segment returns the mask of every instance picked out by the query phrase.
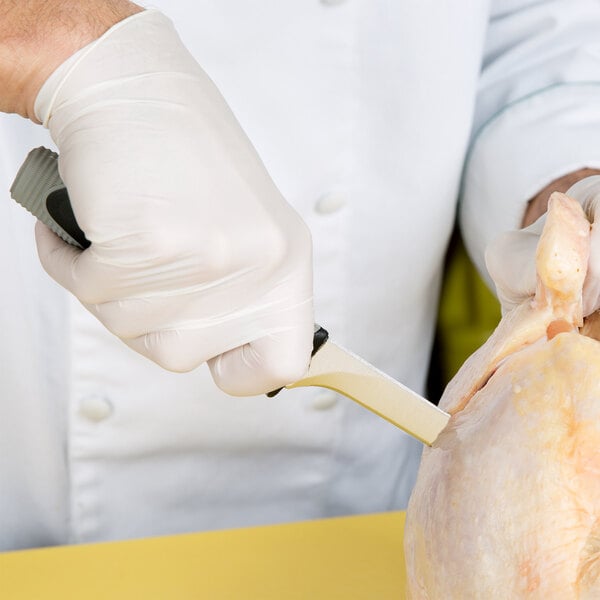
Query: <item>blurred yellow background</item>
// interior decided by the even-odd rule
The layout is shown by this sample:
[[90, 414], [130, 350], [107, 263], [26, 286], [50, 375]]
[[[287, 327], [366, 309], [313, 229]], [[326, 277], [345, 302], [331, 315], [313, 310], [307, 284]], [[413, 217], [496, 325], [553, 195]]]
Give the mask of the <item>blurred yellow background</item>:
[[468, 357], [488, 339], [500, 320], [500, 306], [498, 301], [482, 280], [472, 263], [466, 251], [459, 232], [455, 229], [447, 253], [445, 271], [440, 300], [436, 333], [428, 379], [428, 398], [437, 403], [445, 386]]

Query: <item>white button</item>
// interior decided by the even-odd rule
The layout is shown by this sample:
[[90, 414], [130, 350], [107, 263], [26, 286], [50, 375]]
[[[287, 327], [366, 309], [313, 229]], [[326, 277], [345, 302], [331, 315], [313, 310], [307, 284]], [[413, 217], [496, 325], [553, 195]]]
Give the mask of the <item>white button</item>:
[[336, 393], [331, 391], [322, 392], [315, 396], [312, 403], [313, 408], [317, 410], [328, 410], [332, 408], [336, 405], [338, 401], [338, 397]]
[[113, 407], [111, 402], [102, 396], [94, 394], [82, 398], [79, 405], [79, 413], [84, 417], [93, 422], [99, 422], [108, 418], [113, 413]]
[[331, 192], [324, 195], [319, 199], [315, 205], [316, 212], [322, 215], [326, 215], [334, 213], [338, 211], [345, 206], [347, 202], [345, 197], [339, 193], [335, 192]]
[[327, 5], [331, 6], [341, 4], [347, 0], [321, 0], [321, 2], [323, 5]]

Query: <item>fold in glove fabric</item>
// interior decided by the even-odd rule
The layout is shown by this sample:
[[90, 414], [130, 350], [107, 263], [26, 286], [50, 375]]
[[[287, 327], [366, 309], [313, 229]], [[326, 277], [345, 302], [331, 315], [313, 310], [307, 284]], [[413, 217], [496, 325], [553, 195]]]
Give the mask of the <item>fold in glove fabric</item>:
[[39, 224], [36, 231], [39, 255], [46, 272], [68, 289], [111, 331], [132, 348], [170, 371], [189, 371], [207, 360], [216, 384], [230, 394], [251, 396], [297, 380], [306, 371], [312, 343], [312, 248], [309, 230], [296, 212], [285, 202], [218, 90], [182, 44], [170, 21], [158, 11], [148, 10], [120, 22], [99, 39], [69, 58], [43, 85], [36, 102], [36, 116], [47, 126], [60, 152], [59, 169], [69, 191], [75, 215], [92, 246], [84, 251], [72, 248]]

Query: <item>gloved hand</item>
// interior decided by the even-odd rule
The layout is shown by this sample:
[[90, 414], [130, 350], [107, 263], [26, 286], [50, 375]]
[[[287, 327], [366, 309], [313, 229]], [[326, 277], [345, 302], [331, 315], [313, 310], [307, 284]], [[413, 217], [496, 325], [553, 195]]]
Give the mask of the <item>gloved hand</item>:
[[[497, 237], [487, 248], [485, 258], [488, 271], [496, 286], [497, 294], [501, 303], [503, 315], [513, 309], [535, 293], [536, 283], [535, 253], [545, 220], [544, 214], [530, 226], [520, 230], [506, 232]], [[587, 273], [583, 289], [583, 315], [587, 316], [600, 308], [600, 234], [595, 219], [598, 214], [600, 222], [600, 176], [585, 177], [573, 185], [565, 192], [567, 196], [579, 201], [592, 225], [590, 240], [591, 246]]]
[[92, 245], [84, 252], [69, 246], [39, 223], [36, 232], [39, 256], [47, 273], [68, 289], [111, 331], [132, 348], [171, 371], [189, 371], [207, 360], [216, 384], [231, 395], [259, 394], [295, 381], [305, 373], [310, 357], [313, 330], [311, 241], [309, 231], [297, 213], [284, 200], [220, 94], [182, 44], [170, 21], [157, 11], [145, 11], [120, 22], [99, 39], [71, 57], [44, 83], [35, 105], [37, 118], [47, 125], [60, 152], [59, 171], [69, 191], [76, 218]]

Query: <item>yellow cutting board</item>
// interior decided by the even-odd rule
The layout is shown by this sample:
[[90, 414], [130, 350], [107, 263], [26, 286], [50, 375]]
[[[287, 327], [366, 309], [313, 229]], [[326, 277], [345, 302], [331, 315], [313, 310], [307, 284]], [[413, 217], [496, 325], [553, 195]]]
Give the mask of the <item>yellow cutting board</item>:
[[230, 600], [388, 600], [404, 599], [405, 577], [402, 541], [405, 515], [403, 511], [260, 527], [87, 545], [71, 546], [0, 554], [0, 599], [5, 600], [186, 600], [191, 599]]

